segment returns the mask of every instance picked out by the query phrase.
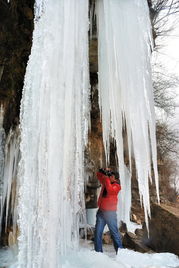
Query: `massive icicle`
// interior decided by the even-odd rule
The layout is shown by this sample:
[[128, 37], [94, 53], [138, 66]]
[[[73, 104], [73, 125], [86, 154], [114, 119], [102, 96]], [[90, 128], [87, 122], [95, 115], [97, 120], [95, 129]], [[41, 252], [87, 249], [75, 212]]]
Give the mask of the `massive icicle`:
[[19, 224], [20, 228], [19, 249], [19, 267], [25, 268], [38, 267], [48, 268], [61, 267], [60, 255], [65, 253], [69, 248], [74, 248], [78, 241], [78, 227], [79, 215], [84, 207], [83, 198], [84, 194], [83, 183], [83, 156], [84, 146], [87, 138], [88, 100], [88, 91], [89, 87], [88, 72], [88, 0], [44, 0], [37, 0], [36, 5], [35, 29], [33, 36], [33, 44], [25, 78], [21, 110], [21, 148], [22, 160], [20, 164], [20, 175]]
[[135, 160], [140, 197], [143, 204], [146, 218], [146, 223], [150, 213], [149, 190], [149, 178], [151, 178], [151, 157], [153, 166], [158, 199], [159, 199], [156, 149], [155, 128], [155, 120], [150, 65], [151, 43], [151, 28], [147, 1], [141, 0], [97, 0], [97, 7], [98, 42], [99, 64], [99, 88], [100, 104], [102, 116], [103, 132], [103, 136], [107, 157], [109, 153], [110, 136], [114, 137], [116, 141], [122, 188], [122, 200], [120, 207], [124, 208], [126, 189], [123, 144], [123, 130], [126, 126], [128, 140], [129, 156], [131, 164], [131, 154], [133, 153]]

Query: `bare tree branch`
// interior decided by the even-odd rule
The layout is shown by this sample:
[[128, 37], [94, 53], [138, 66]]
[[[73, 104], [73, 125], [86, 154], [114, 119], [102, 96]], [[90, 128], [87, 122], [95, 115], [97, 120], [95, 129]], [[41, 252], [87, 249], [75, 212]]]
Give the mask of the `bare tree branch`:
[[179, 14], [179, 1], [177, 0], [152, 0], [150, 4], [149, 3], [151, 18], [153, 27], [154, 39], [158, 36], [162, 36], [166, 35], [166, 33], [172, 30], [173, 25], [168, 26], [168, 21], [170, 17], [176, 15], [178, 12]]
[[178, 87], [179, 83], [179, 78], [174, 74], [168, 74], [162, 66], [158, 66], [153, 73], [153, 82], [154, 94], [154, 98], [155, 106], [160, 109], [164, 111], [168, 116], [172, 116], [174, 112], [176, 107], [176, 103], [175, 100], [177, 95], [174, 88]]

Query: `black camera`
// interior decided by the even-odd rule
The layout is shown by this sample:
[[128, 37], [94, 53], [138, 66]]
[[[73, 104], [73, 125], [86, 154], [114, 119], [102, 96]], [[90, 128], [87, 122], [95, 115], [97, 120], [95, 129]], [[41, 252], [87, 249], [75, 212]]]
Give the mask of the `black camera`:
[[100, 172], [106, 176], [110, 177], [111, 175], [112, 177], [113, 173], [114, 172], [107, 170], [101, 168], [100, 170], [99, 168], [99, 172]]
[[106, 176], [108, 176], [109, 177], [113, 175], [113, 172], [109, 171], [106, 171]]

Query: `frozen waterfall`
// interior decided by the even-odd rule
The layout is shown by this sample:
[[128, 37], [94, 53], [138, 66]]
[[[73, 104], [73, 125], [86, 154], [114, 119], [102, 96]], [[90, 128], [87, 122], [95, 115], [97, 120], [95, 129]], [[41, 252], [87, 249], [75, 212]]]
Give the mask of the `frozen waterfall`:
[[[19, 217], [18, 224], [20, 231], [19, 241], [18, 268], [60, 268], [62, 264], [61, 256], [73, 249], [78, 249], [79, 220], [84, 216], [85, 209], [84, 196], [84, 150], [87, 143], [90, 105], [89, 104], [89, 72], [88, 45], [89, 15], [88, 0], [36, 0], [33, 40], [32, 48], [26, 72], [21, 104], [20, 129], [21, 143], [19, 133], [11, 133], [9, 144], [9, 152], [0, 151], [0, 164], [3, 168], [4, 183], [0, 183], [4, 193], [1, 197], [1, 208], [6, 201], [6, 210], [8, 214], [12, 183], [17, 176], [17, 168], [19, 156], [19, 141], [21, 154], [18, 174], [17, 189], [19, 197], [18, 210]], [[141, 201], [144, 207], [146, 223], [150, 215], [149, 184], [154, 172], [157, 195], [159, 200], [155, 129], [155, 121], [150, 64], [150, 58], [152, 46], [151, 29], [147, 0], [96, 0], [96, 8], [98, 35], [99, 97], [103, 130], [103, 138], [107, 161], [109, 160], [110, 142], [111, 138], [115, 139], [122, 187], [119, 200], [120, 204], [120, 219], [128, 223], [130, 222], [132, 160], [134, 157]], [[123, 132], [127, 133], [129, 161], [129, 169], [125, 166], [124, 159]], [[4, 131], [1, 123], [0, 142], [4, 142]], [[12, 210], [14, 222], [17, 218], [17, 210]], [[17, 205], [17, 199], [14, 198], [13, 207]]]
[[125, 220], [129, 211], [125, 209], [129, 183], [128, 178], [125, 174], [123, 136], [123, 130], [125, 129], [127, 133], [128, 146], [130, 165], [131, 167], [131, 156], [134, 157], [139, 188], [140, 200], [144, 207], [146, 223], [148, 223], [148, 214], [150, 217], [149, 186], [149, 178], [151, 181], [151, 163], [153, 167], [158, 199], [159, 199], [157, 163], [156, 149], [155, 126], [155, 120], [151, 74], [150, 60], [152, 43], [151, 38], [151, 27], [147, 2], [143, 0], [98, 0], [96, 10], [97, 15], [98, 37], [99, 92], [103, 129], [103, 138], [106, 151], [107, 159], [109, 159], [110, 138], [113, 137], [116, 141], [117, 152], [122, 189], [120, 207], [121, 211], [121, 220]]
[[48, 268], [61, 267], [60, 256], [70, 249], [76, 249], [78, 240], [79, 218], [84, 212], [84, 178], [83, 169], [84, 163], [83, 158], [84, 146], [87, 141], [89, 109], [89, 81], [88, 58], [88, 0], [69, 0], [41, 1], [37, 0], [36, 5], [35, 29], [33, 35], [33, 43], [31, 53], [26, 72], [21, 107], [21, 149], [22, 159], [20, 163], [20, 175], [19, 224], [20, 229], [19, 246], [19, 267], [25, 268], [38, 267]]

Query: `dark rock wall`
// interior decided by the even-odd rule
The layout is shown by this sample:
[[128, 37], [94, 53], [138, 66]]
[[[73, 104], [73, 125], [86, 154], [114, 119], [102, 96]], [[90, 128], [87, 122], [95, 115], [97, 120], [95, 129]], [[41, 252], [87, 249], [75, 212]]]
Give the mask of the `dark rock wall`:
[[3, 104], [5, 110], [4, 121], [4, 127], [7, 134], [10, 128], [10, 127], [15, 125], [19, 122], [19, 117], [20, 103], [23, 85], [24, 76], [27, 63], [30, 52], [32, 42], [33, 20], [33, 12], [34, 0], [10, 0], [9, 3], [5, 0], [1, 0], [0, 3], [0, 103]]
[[165, 205], [152, 204], [151, 209], [151, 219], [149, 223], [150, 236], [148, 238], [147, 230], [143, 238], [143, 241], [146, 245], [152, 249], [157, 252], [170, 252], [179, 255], [179, 211], [177, 207], [173, 207]]

